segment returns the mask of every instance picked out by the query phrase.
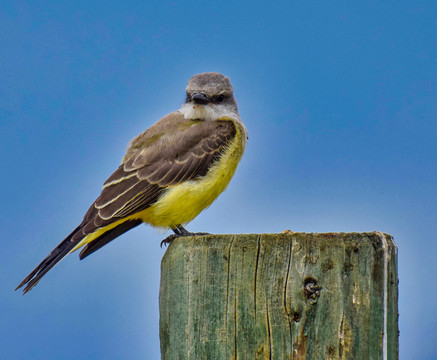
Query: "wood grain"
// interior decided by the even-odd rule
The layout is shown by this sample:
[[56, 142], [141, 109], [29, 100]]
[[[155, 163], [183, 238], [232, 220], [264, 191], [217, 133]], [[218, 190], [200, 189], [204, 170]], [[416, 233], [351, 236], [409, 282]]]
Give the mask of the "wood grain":
[[282, 234], [220, 235], [180, 238], [171, 243], [162, 260], [160, 298], [160, 334], [162, 359], [384, 359], [398, 359], [398, 301], [397, 248], [391, 236], [375, 232], [371, 233], [300, 233]]

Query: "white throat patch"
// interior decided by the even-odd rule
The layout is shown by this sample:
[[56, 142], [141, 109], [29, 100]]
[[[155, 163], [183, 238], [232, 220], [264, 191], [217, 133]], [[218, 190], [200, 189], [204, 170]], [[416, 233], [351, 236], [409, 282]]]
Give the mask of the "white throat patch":
[[239, 119], [239, 115], [234, 111], [227, 106], [223, 105], [210, 104], [204, 105], [195, 105], [186, 103], [178, 110], [183, 114], [185, 119], [189, 120], [202, 119], [212, 121], [222, 117], [229, 117], [235, 119]]

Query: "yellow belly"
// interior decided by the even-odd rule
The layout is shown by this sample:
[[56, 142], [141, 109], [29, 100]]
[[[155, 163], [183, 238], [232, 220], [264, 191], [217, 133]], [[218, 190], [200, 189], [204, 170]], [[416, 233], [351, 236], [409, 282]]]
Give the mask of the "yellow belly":
[[228, 148], [224, 151], [218, 162], [209, 170], [207, 175], [201, 178], [195, 180], [191, 180], [171, 187], [162, 195], [157, 203], [137, 214], [136, 218], [140, 218], [145, 222], [155, 227], [170, 228], [180, 225], [186, 224], [192, 220], [203, 210], [212, 204], [213, 201], [225, 190], [234, 174], [245, 148], [246, 138], [237, 124], [237, 132], [235, 138]]

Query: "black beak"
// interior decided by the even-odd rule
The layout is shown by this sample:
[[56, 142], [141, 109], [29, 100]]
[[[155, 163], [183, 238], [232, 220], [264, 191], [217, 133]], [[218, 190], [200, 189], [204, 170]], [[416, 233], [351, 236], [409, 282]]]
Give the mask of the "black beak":
[[209, 103], [210, 101], [210, 99], [205, 95], [201, 93], [195, 93], [191, 98], [191, 100], [195, 102], [196, 104], [205, 105]]

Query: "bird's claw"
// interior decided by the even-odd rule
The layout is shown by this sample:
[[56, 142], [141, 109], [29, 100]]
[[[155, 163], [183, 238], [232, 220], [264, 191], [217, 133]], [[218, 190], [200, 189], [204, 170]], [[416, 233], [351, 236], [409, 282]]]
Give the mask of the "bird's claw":
[[163, 245], [167, 246], [169, 244], [177, 237], [179, 236], [175, 234], [171, 234], [173, 235], [170, 235], [161, 241], [160, 246], [162, 249]]

